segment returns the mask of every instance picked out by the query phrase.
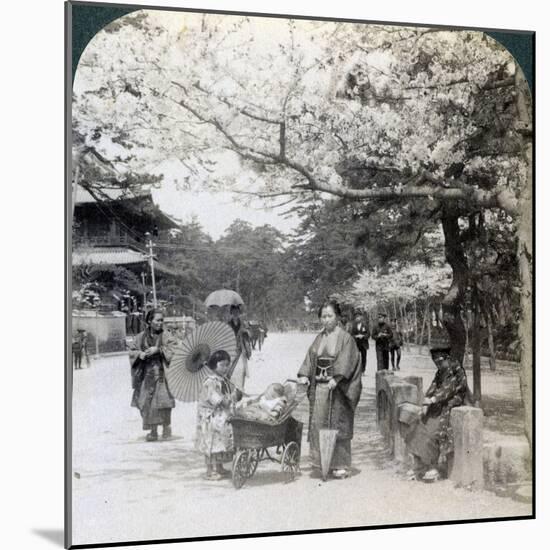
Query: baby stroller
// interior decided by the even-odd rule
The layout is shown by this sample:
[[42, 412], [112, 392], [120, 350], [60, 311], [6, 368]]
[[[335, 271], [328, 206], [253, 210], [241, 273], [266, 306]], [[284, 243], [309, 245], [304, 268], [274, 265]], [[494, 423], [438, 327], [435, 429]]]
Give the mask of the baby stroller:
[[306, 388], [296, 383], [296, 391], [292, 401], [279, 419], [272, 422], [234, 416], [229, 421], [232, 426], [233, 433], [234, 455], [232, 467], [232, 482], [236, 489], [241, 488], [247, 480], [253, 476], [259, 463], [267, 460], [280, 464], [282, 472], [286, 475], [287, 481], [293, 481], [300, 470], [301, 441], [303, 428], [303, 424], [291, 416], [292, 413], [306, 394]]

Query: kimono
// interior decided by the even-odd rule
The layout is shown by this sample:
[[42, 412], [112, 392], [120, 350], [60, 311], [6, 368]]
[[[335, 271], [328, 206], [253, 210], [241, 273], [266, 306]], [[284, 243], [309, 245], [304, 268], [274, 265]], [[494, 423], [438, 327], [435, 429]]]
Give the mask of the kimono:
[[[171, 421], [171, 409], [175, 407], [175, 401], [169, 389], [164, 370], [169, 367], [172, 356], [171, 347], [173, 343], [169, 336], [164, 333], [155, 334], [148, 328], [136, 336], [130, 347], [130, 356], [133, 393], [131, 405], [139, 409], [142, 417], [144, 430], [150, 430], [159, 425], [169, 426]], [[139, 359], [139, 353], [153, 346], [160, 348], [158, 353], [144, 359]]]
[[234, 405], [229, 384], [223, 377], [214, 373], [207, 376], [204, 380], [199, 399], [195, 445], [196, 449], [208, 458], [214, 458], [221, 462], [232, 460], [233, 442], [232, 427], [227, 421], [234, 413]]
[[230, 378], [239, 389], [244, 390], [245, 380], [249, 375], [248, 364], [248, 360], [251, 356], [251, 351], [250, 334], [240, 319], [237, 320], [231, 319], [228, 324], [231, 327], [235, 334], [237, 345], [237, 355], [234, 360], [231, 372]]
[[452, 429], [450, 423], [450, 417], [452, 408], [463, 405], [468, 391], [466, 374], [462, 366], [455, 359], [449, 359], [450, 364], [449, 368], [439, 368], [425, 395], [426, 398], [433, 398], [434, 402], [429, 405], [426, 415], [405, 438], [409, 451], [421, 459], [424, 464], [435, 466], [438, 462], [447, 463], [449, 454], [453, 452], [454, 444]]
[[[326, 333], [322, 332], [315, 338], [297, 375], [309, 378], [308, 397], [310, 404], [308, 437], [312, 466], [320, 469], [319, 430], [324, 428], [337, 429], [336, 445], [330, 469], [342, 469], [351, 467], [351, 441], [353, 437], [354, 415], [362, 389], [361, 377], [362, 369], [360, 353], [352, 336], [337, 326], [336, 343], [334, 353], [329, 356], [325, 352], [319, 353]], [[326, 382], [319, 374], [326, 364], [330, 364], [328, 373], [339, 382], [331, 393]]]

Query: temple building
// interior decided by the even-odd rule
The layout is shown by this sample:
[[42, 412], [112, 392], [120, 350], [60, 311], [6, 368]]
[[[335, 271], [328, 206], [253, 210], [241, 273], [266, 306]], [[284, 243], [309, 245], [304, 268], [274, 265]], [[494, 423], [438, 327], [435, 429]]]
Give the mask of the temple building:
[[[72, 240], [73, 306], [73, 330], [80, 328], [91, 334], [90, 342], [96, 353], [123, 349], [126, 336], [136, 333], [143, 328], [143, 313], [152, 303], [152, 280], [146, 233], [150, 233], [153, 242], [166, 238], [171, 231], [178, 231], [179, 223], [167, 215], [155, 204], [150, 190], [144, 190], [138, 193], [123, 194], [118, 190], [101, 191], [107, 197], [97, 201], [87, 190], [78, 186], [74, 208]], [[167, 278], [178, 281], [180, 274], [174, 269], [153, 259], [156, 284]], [[98, 317], [103, 318], [98, 325]], [[162, 295], [157, 297], [162, 302]]]

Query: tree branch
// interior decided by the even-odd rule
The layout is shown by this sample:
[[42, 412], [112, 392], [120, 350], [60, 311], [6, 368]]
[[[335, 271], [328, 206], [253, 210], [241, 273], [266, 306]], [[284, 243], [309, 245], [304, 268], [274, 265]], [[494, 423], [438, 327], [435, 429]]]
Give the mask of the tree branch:
[[517, 214], [517, 199], [508, 190], [488, 191], [463, 186], [455, 187], [435, 187], [428, 185], [413, 185], [364, 189], [353, 189], [338, 185], [330, 184], [309, 178], [307, 188], [318, 191], [329, 193], [336, 196], [358, 200], [366, 200], [373, 199], [386, 200], [402, 198], [426, 198], [430, 197], [444, 201], [463, 201], [472, 203], [477, 206], [482, 206], [488, 208], [499, 208], [513, 215]]
[[[187, 110], [200, 120], [213, 126], [230, 144], [233, 151], [243, 158], [261, 164], [280, 165], [292, 170], [304, 178], [307, 183], [295, 184], [292, 189], [306, 190], [324, 192], [344, 198], [359, 200], [377, 199], [382, 200], [414, 198], [431, 198], [449, 202], [462, 201], [486, 208], [499, 208], [513, 215], [517, 214], [517, 200], [511, 192], [506, 189], [489, 191], [474, 188], [455, 181], [449, 184], [436, 178], [431, 174], [424, 172], [410, 179], [408, 185], [402, 185], [364, 189], [355, 189], [336, 184], [320, 181], [303, 165], [286, 157], [283, 130], [279, 137], [280, 148], [279, 155], [254, 149], [240, 144], [236, 140], [218, 120], [202, 115], [183, 100], [170, 99]], [[284, 128], [284, 124], [277, 122], [280, 128]], [[423, 185], [425, 182], [432, 185]]]
[[[237, 106], [225, 98], [221, 98], [218, 96], [214, 95], [207, 90], [201, 87], [199, 83], [197, 82], [193, 84], [193, 87], [209, 97], [212, 97], [229, 107], [229, 108], [237, 110], [240, 114], [256, 120], [270, 124], [277, 125], [283, 124], [283, 121], [262, 116], [251, 113], [247, 109]], [[173, 84], [180, 87], [185, 90], [183, 86], [175, 81], [172, 81]]]

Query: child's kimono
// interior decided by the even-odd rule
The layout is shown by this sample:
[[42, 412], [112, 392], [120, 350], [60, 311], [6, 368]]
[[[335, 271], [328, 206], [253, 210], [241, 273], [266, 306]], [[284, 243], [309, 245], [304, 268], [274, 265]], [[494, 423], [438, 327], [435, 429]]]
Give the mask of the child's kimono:
[[207, 457], [215, 458], [219, 461], [230, 461], [233, 449], [232, 429], [227, 419], [234, 413], [234, 405], [231, 394], [231, 390], [227, 381], [219, 375], [212, 373], [204, 380], [199, 400], [196, 439], [196, 449]]

